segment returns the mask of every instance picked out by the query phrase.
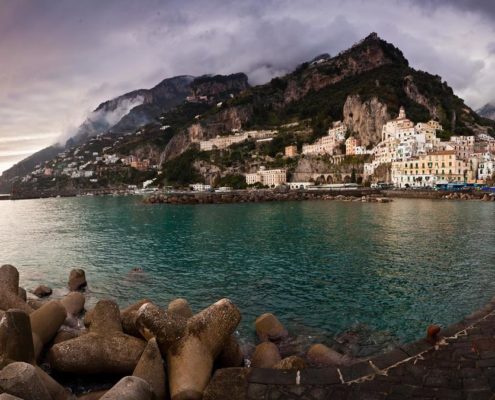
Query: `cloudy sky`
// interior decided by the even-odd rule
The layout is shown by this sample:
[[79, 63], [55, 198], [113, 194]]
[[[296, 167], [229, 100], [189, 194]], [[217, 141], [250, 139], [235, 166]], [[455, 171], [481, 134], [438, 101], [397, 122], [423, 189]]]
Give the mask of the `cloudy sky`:
[[101, 102], [136, 88], [153, 86], [164, 78], [181, 74], [230, 73], [242, 71], [248, 73], [251, 84], [262, 83], [323, 52], [336, 54], [373, 31], [401, 48], [413, 67], [441, 75], [471, 107], [477, 108], [495, 99], [495, 1], [485, 0], [160, 0], [0, 0], [0, 172], [24, 157], [52, 143], [82, 122], [84, 116]]

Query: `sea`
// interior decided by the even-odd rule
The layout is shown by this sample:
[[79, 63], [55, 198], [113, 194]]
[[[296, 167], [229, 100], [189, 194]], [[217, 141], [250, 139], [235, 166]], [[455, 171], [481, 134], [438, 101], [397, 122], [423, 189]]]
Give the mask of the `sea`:
[[0, 202], [0, 264], [12, 264], [19, 269], [21, 285], [29, 291], [42, 284], [52, 287], [56, 298], [65, 295], [69, 271], [75, 267], [85, 269], [88, 282], [87, 309], [103, 298], [114, 299], [122, 308], [145, 297], [164, 307], [174, 298], [185, 297], [196, 312], [224, 297], [231, 299], [241, 311], [243, 317], [236, 334], [247, 347], [255, 343], [254, 320], [262, 313], [273, 312], [290, 332], [295, 347], [302, 351], [311, 343], [322, 342], [355, 356], [367, 356], [424, 336], [428, 325], [435, 323], [443, 326], [456, 322], [485, 304], [495, 295], [495, 206], [494, 202], [398, 199], [390, 203], [374, 203], [323, 201], [204, 205], [146, 205], [140, 196], [122, 197], [83, 197], [9, 201]]

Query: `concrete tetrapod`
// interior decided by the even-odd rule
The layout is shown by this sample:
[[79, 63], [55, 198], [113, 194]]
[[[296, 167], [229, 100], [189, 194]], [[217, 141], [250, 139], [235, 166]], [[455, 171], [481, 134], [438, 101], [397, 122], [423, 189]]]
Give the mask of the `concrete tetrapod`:
[[216, 361], [216, 363], [220, 368], [224, 368], [241, 367], [244, 361], [244, 355], [239, 344], [239, 343], [234, 335], [231, 335], [226, 341], [223, 348]]
[[80, 292], [71, 292], [62, 299], [60, 301], [66, 310], [67, 314], [67, 317], [65, 321], [65, 325], [75, 328], [78, 328], [79, 323], [78, 322], [77, 316], [83, 311], [85, 303], [85, 299], [84, 295]]
[[33, 363], [35, 358], [32, 337], [30, 319], [27, 313], [21, 310], [12, 309], [5, 312], [4, 316], [0, 321], [0, 369], [12, 362], [20, 361], [22, 362]]
[[75, 291], [80, 290], [86, 287], [87, 283], [85, 275], [85, 271], [81, 269], [72, 269], [69, 276], [68, 285], [70, 291]]
[[60, 301], [66, 310], [68, 316], [76, 317], [81, 313], [84, 308], [85, 302], [85, 298], [83, 294], [79, 292], [71, 292], [62, 299]]
[[22, 362], [17, 362], [9, 364], [0, 371], [0, 389], [9, 394], [17, 396], [25, 400], [52, 400], [51, 396], [44, 384], [37, 374], [34, 366], [30, 364]]
[[16, 396], [15, 396], [5, 393], [1, 394], [0, 395], [0, 400], [23, 400]]
[[273, 314], [269, 313], [265, 313], [258, 317], [255, 322], [255, 329], [260, 341], [279, 341], [288, 337], [288, 332], [280, 322]]
[[164, 400], [166, 397], [166, 375], [163, 360], [155, 338], [152, 338], [148, 343], [132, 375], [141, 378], [148, 382], [152, 388], [155, 400]]
[[122, 328], [119, 309], [115, 302], [108, 300], [101, 300], [96, 305], [91, 314], [91, 323], [87, 334], [54, 345], [49, 352], [50, 364], [54, 370], [66, 373], [85, 374], [111, 373], [118, 374], [131, 374], [136, 366], [145, 347], [145, 342], [137, 338], [124, 334]]
[[64, 322], [67, 315], [66, 310], [60, 301], [52, 300], [30, 314], [30, 318], [35, 356], [36, 360], [40, 355], [44, 346], [53, 339], [60, 327]]
[[144, 380], [140, 378], [133, 376], [128, 376], [123, 378], [114, 386], [99, 399], [102, 400], [152, 400], [153, 393], [149, 384]]
[[0, 267], [0, 310], [7, 310], [12, 308], [19, 309], [28, 313], [30, 313], [34, 310], [22, 299], [22, 292], [19, 291], [19, 274], [16, 268], [11, 265], [4, 265]]
[[156, 336], [158, 345], [163, 355], [167, 356], [167, 360], [170, 392], [172, 400], [192, 400], [201, 399], [204, 390], [210, 379], [215, 359], [221, 351], [226, 341], [234, 331], [241, 319], [240, 313], [236, 306], [228, 299], [222, 299], [187, 320], [175, 314], [166, 312], [151, 304], [145, 304], [139, 309], [138, 322], [144, 325]]
[[166, 310], [170, 313], [174, 313], [179, 315], [187, 319], [193, 316], [193, 313], [187, 300], [187, 299], [182, 298], [178, 298], [173, 300], [168, 304], [168, 309]]
[[70, 393], [44, 371], [35, 365], [35, 361], [33, 341], [30, 318], [28, 314], [20, 310], [11, 309], [5, 313], [5, 317], [0, 322], [0, 369], [9, 364], [15, 362], [25, 362], [34, 365], [36, 374], [50, 394], [53, 400], [65, 400], [71, 398]]
[[[151, 336], [137, 325], [136, 321], [139, 308], [144, 304], [152, 302], [147, 299], [143, 299], [129, 306], [121, 311], [122, 326], [124, 333], [140, 338], [143, 337], [147, 339], [151, 339]], [[87, 318], [90, 319], [90, 317]]]

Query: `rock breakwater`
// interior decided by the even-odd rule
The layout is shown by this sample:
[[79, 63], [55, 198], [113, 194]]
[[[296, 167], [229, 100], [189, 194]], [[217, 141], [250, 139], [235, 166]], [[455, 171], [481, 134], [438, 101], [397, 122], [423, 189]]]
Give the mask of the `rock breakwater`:
[[[255, 348], [248, 350], [242, 348], [234, 334], [242, 317], [239, 309], [228, 299], [221, 299], [200, 312], [194, 313], [186, 299], [173, 299], [164, 309], [148, 298], [121, 310], [113, 300], [100, 299], [92, 309], [85, 310], [86, 277], [83, 270], [71, 270], [67, 295], [59, 300], [50, 299], [50, 295], [46, 295], [35, 310], [27, 305], [24, 298], [15, 294], [20, 293], [18, 270], [9, 264], [0, 268], [0, 282], [3, 287], [0, 295], [0, 394], [6, 394], [26, 400], [45, 399], [65, 400], [78, 398], [95, 399], [172, 399], [201, 400], [214, 373], [222, 369], [245, 368], [249, 365], [277, 370], [297, 370], [313, 366], [348, 365], [358, 361], [338, 353], [321, 344], [327, 356], [314, 357], [314, 347], [306, 354], [287, 354], [283, 345], [292, 339], [289, 333], [275, 315], [266, 313], [252, 322], [260, 343]], [[92, 382], [96, 377], [109, 380], [92, 392], [76, 393], [56, 381], [54, 377]], [[49, 375], [44, 369], [56, 375]]]
[[252, 203], [263, 202], [286, 201], [329, 200], [346, 201], [385, 202], [388, 200], [379, 196], [380, 191], [368, 190], [364, 189], [362, 190], [330, 191], [283, 191], [271, 190], [235, 191], [223, 193], [195, 193], [189, 192], [165, 194], [156, 194], [145, 198], [144, 202], [150, 204], [212, 204], [235, 203]]

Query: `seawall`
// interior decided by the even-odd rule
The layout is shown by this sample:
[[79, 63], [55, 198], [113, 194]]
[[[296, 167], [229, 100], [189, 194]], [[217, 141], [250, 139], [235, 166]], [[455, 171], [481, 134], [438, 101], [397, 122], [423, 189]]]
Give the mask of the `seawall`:
[[243, 190], [218, 193], [220, 192], [187, 192], [160, 194], [151, 195], [143, 200], [147, 203], [154, 204], [210, 204], [233, 203], [260, 202], [285, 201], [322, 200], [357, 200], [361, 201], [363, 197], [370, 201], [377, 200], [381, 193], [379, 190], [365, 189], [357, 190], [299, 191], [288, 191], [284, 192], [273, 190]]

